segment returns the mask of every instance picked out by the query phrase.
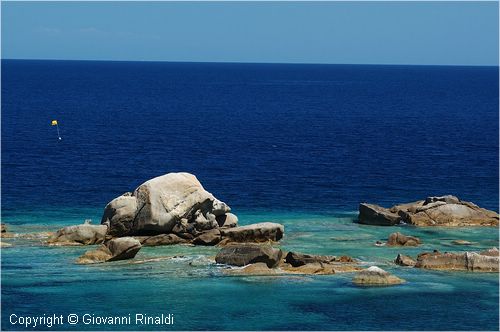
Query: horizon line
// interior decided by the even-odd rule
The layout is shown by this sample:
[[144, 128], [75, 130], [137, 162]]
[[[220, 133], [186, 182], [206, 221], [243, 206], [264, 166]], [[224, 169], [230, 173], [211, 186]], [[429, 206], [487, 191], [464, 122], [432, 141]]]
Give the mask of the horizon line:
[[260, 64], [267, 65], [271, 64], [282, 65], [333, 65], [360, 66], [426, 66], [461, 67], [499, 67], [499, 64], [425, 64], [403, 63], [340, 63], [306, 62], [262, 62], [258, 61], [254, 62], [248, 61], [198, 61], [166, 60], [120, 60], [98, 59], [47, 59], [25, 58], [0, 58], [0, 60], [15, 61], [65, 61], [98, 62], [141, 62], [164, 63], [186, 63], [209, 64]]
[[120, 60], [98, 59], [53, 59], [7, 58], [0, 58], [0, 60], [15, 61], [76, 61], [99, 62], [132, 62], [177, 63], [188, 63], [211, 64], [250, 64], [273, 65], [318, 65], [325, 66], [323, 65], [340, 66], [410, 66], [433, 67], [499, 67], [499, 64], [481, 65], [483, 64], [427, 64], [405, 63], [342, 63], [320, 62], [262, 62], [254, 61], [256, 62], [248, 61], [211, 61], [167, 60]]

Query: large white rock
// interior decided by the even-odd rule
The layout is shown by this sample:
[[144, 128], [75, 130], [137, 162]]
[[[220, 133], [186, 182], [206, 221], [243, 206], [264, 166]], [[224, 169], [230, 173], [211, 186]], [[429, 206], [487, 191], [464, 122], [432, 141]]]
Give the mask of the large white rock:
[[132, 194], [128, 193], [112, 200], [106, 207], [101, 222], [109, 225], [109, 233], [114, 236], [119, 236], [144, 233], [185, 233], [196, 234], [202, 231], [219, 227], [217, 219], [224, 218], [226, 213], [230, 212], [230, 208], [223, 202], [217, 199], [205, 189], [194, 175], [187, 173], [171, 173], [151, 179], [139, 186]]

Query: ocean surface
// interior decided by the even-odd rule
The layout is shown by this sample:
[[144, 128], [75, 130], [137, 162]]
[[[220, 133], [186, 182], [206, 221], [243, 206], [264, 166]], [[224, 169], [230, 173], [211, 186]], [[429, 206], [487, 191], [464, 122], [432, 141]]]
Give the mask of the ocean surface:
[[[98, 224], [104, 207], [114, 197], [134, 189], [149, 178], [181, 170], [195, 174], [207, 190], [230, 205], [242, 224], [271, 220], [286, 225], [281, 248], [315, 254], [349, 255], [369, 265], [377, 265], [408, 281], [395, 287], [362, 288], [351, 285], [352, 274], [321, 276], [246, 277], [227, 276], [223, 268], [210, 262], [218, 248], [176, 246], [143, 248], [134, 260], [87, 266], [76, 265], [73, 261], [89, 247], [46, 247], [38, 240], [4, 239], [14, 246], [1, 249], [1, 330], [26, 329], [9, 323], [10, 314], [38, 316], [88, 314], [97, 316], [174, 314], [174, 325], [61, 325], [51, 329], [287, 330], [499, 330], [499, 274], [459, 273], [420, 270], [395, 266], [392, 262], [399, 252], [414, 256], [423, 250], [462, 251], [498, 247], [499, 236], [496, 228], [441, 228], [377, 227], [355, 224], [358, 204], [365, 201], [386, 206], [421, 199], [431, 195], [452, 194], [492, 210], [499, 211], [498, 67], [308, 65], [2, 60], [1, 113], [1, 219], [16, 233], [50, 231], [89, 219]], [[421, 237], [425, 244], [418, 248], [386, 248], [373, 245], [395, 231]], [[472, 246], [453, 246], [455, 239], [471, 240]], [[58, 119], [62, 141], [58, 139], [53, 120]]]

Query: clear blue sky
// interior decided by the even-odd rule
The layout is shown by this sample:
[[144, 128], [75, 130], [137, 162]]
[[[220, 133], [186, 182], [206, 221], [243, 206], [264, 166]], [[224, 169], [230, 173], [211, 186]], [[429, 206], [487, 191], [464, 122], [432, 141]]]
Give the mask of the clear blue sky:
[[498, 2], [466, 3], [462, 2], [434, 3], [430, 2], [382, 3], [350, 2], [282, 3], [238, 3], [222, 2], [200, 3], [141, 3], [133, 2], [40, 3], [3, 1], [2, 6], [2, 58], [30, 59], [78, 59], [180, 61], [266, 62], [325, 63], [487, 65], [498, 65]]

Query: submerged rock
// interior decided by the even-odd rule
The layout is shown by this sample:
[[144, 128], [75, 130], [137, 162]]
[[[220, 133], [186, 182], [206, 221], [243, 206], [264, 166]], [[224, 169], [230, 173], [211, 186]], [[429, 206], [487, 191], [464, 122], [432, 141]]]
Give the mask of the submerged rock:
[[110, 261], [124, 260], [134, 258], [139, 250], [141, 249], [141, 243], [136, 239], [132, 237], [123, 237], [121, 238], [116, 238], [109, 241], [105, 244], [101, 245], [98, 249], [94, 250], [88, 251], [83, 255], [77, 259], [77, 264], [92, 264], [105, 262]]
[[395, 260], [395, 264], [402, 266], [415, 266], [416, 263], [415, 260], [408, 256], [402, 254], [398, 254], [398, 255]]
[[269, 245], [245, 244], [233, 244], [225, 247], [218, 253], [215, 259], [217, 263], [238, 266], [244, 266], [249, 264], [263, 262], [269, 267], [274, 267], [278, 265], [282, 257], [282, 252], [280, 249], [274, 248]]
[[217, 219], [224, 223], [228, 219], [228, 224], [236, 224], [235, 217], [225, 215], [231, 210], [224, 202], [220, 201], [203, 188], [201, 184], [194, 175], [187, 173], [170, 173], [147, 181], [141, 185], [132, 193], [127, 193], [109, 202], [104, 211], [101, 223], [109, 225], [109, 232], [112, 236], [135, 235], [143, 233], [187, 233], [195, 235], [202, 231], [220, 227]]
[[478, 226], [498, 226], [499, 222], [499, 217], [498, 213], [479, 207], [473, 203], [461, 200], [454, 196], [448, 195], [447, 196], [429, 197], [424, 200], [395, 206], [389, 209], [375, 205], [363, 203], [360, 204], [358, 221], [363, 224], [378, 225], [395, 225], [400, 223], [404, 223], [419, 226], [447, 226], [451, 227]]
[[407, 236], [402, 234], [398, 232], [397, 232], [390, 234], [387, 243], [388, 246], [417, 246], [421, 244], [421, 242], [419, 238], [411, 236]]
[[98, 244], [102, 243], [105, 239], [108, 229], [107, 225], [93, 225], [87, 223], [83, 224], [65, 227], [57, 231], [55, 235], [54, 235], [48, 239], [47, 243], [53, 245], [89, 245]]
[[479, 253], [473, 252], [450, 253], [450, 252], [441, 253], [437, 251], [431, 253], [429, 252], [422, 253], [418, 255], [415, 267], [427, 269], [446, 270], [452, 270], [482, 272], [499, 272], [499, 260], [498, 251], [495, 252], [496, 247], [488, 251]]
[[224, 229], [221, 229], [221, 233], [223, 237], [227, 239], [228, 242], [258, 242], [279, 241], [283, 237], [284, 231], [284, 226], [280, 224], [268, 222], [254, 224]]
[[455, 245], [465, 245], [470, 246], [468, 245], [473, 245], [474, 243], [469, 241], [463, 240], [453, 240], [451, 243]]
[[247, 265], [241, 268], [236, 268], [224, 269], [223, 272], [230, 275], [258, 276], [279, 275], [284, 273], [280, 269], [276, 268], [269, 268], [266, 263], [259, 262], [261, 263], [255, 263]]
[[361, 271], [357, 273], [353, 279], [353, 283], [358, 285], [367, 286], [383, 286], [400, 284], [406, 281], [385, 271], [380, 268], [375, 266], [372, 266], [368, 268]]

